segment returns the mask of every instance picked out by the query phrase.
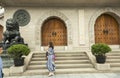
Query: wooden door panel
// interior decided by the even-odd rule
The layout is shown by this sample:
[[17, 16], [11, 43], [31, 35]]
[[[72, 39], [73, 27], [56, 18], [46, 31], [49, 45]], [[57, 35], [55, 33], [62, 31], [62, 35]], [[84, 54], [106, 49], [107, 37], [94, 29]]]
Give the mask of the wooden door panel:
[[108, 43], [113, 44], [119, 44], [119, 27], [117, 22], [112, 16], [106, 15], [106, 20], [108, 33], [108, 36], [107, 36], [109, 40], [108, 39]]
[[3, 33], [3, 28], [4, 27], [0, 26], [0, 43], [2, 41]]
[[103, 14], [99, 17], [98, 18], [96, 21], [95, 26], [95, 43], [104, 43], [112, 45], [115, 44], [119, 44], [119, 26], [116, 20], [111, 16], [107, 14]]
[[100, 43], [104, 42], [105, 39], [103, 34], [104, 22], [104, 17], [102, 15], [100, 18], [96, 20], [95, 27], [95, 42], [97, 43], [102, 42]]
[[[42, 45], [45, 46], [49, 43], [48, 42], [52, 41], [54, 44], [54, 45], [59, 46], [64, 46], [68, 44], [66, 44], [67, 42], [67, 37], [66, 33], [67, 29], [66, 31], [66, 27], [64, 23], [65, 22], [63, 22], [60, 20], [56, 18], [51, 18], [53, 19], [50, 19], [46, 22], [43, 24], [42, 29]], [[63, 40], [63, 35], [65, 34], [66, 35], [64, 39], [66, 40]]]

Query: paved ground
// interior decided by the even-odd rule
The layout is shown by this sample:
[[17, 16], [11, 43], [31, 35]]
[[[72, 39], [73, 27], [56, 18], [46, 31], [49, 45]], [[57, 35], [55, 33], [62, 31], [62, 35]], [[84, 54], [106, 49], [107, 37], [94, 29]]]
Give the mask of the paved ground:
[[55, 75], [51, 77], [49, 77], [45, 75], [41, 75], [29, 76], [18, 76], [4, 77], [5, 78], [120, 78], [120, 73], [89, 73], [85, 74], [69, 74], [59, 75]]

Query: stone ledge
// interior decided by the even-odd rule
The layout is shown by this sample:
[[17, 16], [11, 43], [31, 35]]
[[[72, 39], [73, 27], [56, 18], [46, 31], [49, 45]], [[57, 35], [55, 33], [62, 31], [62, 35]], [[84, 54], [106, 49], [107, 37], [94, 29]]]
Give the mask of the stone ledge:
[[19, 74], [23, 73], [25, 69], [25, 66], [21, 66], [17, 67], [14, 66], [10, 67], [10, 68], [9, 72], [10, 70], [10, 75]]
[[99, 70], [110, 70], [110, 64], [100, 64], [96, 63], [95, 66], [96, 69]]
[[10, 69], [8, 68], [3, 68], [4, 77], [5, 76], [9, 76], [9, 73]]

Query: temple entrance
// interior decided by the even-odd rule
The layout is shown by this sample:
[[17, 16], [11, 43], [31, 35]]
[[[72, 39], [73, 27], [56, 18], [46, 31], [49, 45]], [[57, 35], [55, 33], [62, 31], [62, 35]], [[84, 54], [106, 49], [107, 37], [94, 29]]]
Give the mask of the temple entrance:
[[95, 43], [105, 43], [111, 45], [119, 45], [120, 44], [119, 33], [119, 25], [115, 18], [108, 14], [103, 14], [97, 18], [94, 28], [95, 34]]
[[41, 29], [41, 34], [42, 32], [41, 36], [42, 42], [41, 40], [42, 45], [41, 43], [42, 46], [47, 46], [48, 45], [48, 41], [49, 43], [50, 41], [54, 43], [55, 46], [66, 46], [67, 44], [67, 29], [65, 24], [64, 21], [63, 22], [60, 18], [54, 17], [50, 17], [52, 18], [49, 18], [46, 20], [44, 22]]

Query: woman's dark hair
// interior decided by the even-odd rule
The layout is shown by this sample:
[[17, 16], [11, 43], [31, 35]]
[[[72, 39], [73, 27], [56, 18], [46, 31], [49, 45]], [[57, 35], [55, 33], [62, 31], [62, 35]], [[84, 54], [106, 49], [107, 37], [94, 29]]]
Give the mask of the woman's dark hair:
[[49, 48], [50, 46], [53, 50], [54, 48], [54, 46], [52, 42], [49, 42]]

